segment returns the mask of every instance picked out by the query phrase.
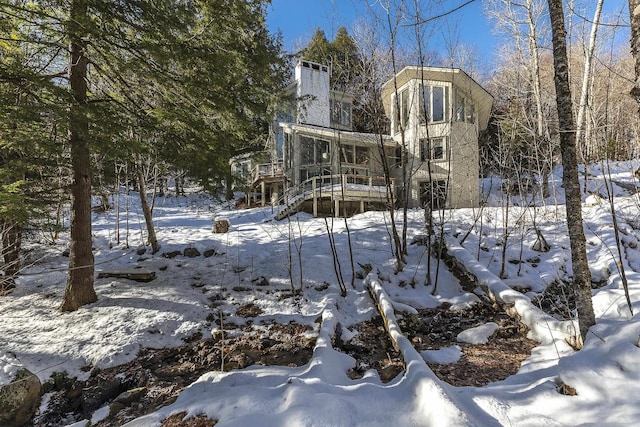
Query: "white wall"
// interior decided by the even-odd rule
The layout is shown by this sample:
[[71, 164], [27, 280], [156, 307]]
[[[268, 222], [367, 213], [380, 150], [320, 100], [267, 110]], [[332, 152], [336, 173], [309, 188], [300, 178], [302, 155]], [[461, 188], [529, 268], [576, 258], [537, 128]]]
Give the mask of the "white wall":
[[300, 60], [296, 66], [295, 72], [295, 76], [297, 84], [296, 93], [298, 100], [297, 123], [314, 125], [326, 127], [330, 127], [330, 75], [328, 66], [304, 60]]

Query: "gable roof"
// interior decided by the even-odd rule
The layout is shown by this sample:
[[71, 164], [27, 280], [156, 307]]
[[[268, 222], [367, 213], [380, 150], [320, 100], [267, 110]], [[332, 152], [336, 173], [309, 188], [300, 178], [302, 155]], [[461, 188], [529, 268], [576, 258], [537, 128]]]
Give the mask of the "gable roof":
[[412, 80], [450, 82], [456, 90], [461, 90], [467, 93], [475, 103], [475, 107], [478, 114], [478, 122], [481, 131], [487, 127], [493, 103], [493, 96], [461, 69], [457, 68], [427, 67], [425, 66], [407, 66], [397, 73], [395, 77], [386, 82], [382, 87], [381, 94], [386, 116], [391, 117], [390, 107], [392, 94]]

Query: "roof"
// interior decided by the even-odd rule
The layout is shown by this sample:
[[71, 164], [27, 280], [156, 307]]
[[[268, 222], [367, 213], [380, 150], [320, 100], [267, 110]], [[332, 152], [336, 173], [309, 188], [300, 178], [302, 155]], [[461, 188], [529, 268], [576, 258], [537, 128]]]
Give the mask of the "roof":
[[340, 138], [341, 142], [348, 142], [372, 144], [378, 144], [381, 138], [385, 145], [390, 146], [394, 146], [397, 144], [390, 135], [382, 135], [370, 133], [365, 133], [341, 130], [332, 128], [306, 124], [280, 123], [282, 128], [305, 134], [312, 136], [334, 139]]
[[454, 88], [467, 92], [474, 101], [478, 115], [478, 122], [481, 130], [486, 129], [489, 119], [493, 103], [493, 96], [466, 73], [462, 70], [458, 68], [452, 68], [417, 66], [407, 66], [397, 73], [395, 77], [386, 82], [382, 87], [382, 99], [386, 114], [390, 118], [391, 95], [398, 89], [402, 87], [411, 80], [428, 81], [451, 82]]

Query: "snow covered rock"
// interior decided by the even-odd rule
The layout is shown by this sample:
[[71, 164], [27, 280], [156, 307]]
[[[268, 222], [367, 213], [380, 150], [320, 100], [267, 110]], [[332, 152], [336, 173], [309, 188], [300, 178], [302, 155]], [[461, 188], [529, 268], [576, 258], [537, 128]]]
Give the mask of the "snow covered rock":
[[7, 354], [0, 354], [0, 425], [10, 427], [23, 425], [30, 419], [40, 404], [41, 392], [41, 383], [37, 376], [24, 367], [15, 357]]

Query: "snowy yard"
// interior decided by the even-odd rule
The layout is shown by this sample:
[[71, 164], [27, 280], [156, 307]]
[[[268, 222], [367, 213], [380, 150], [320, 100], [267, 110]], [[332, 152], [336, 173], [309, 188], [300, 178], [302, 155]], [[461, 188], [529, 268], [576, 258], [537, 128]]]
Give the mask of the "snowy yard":
[[[444, 264], [431, 260], [432, 283], [437, 280], [437, 292], [425, 285], [428, 259], [423, 245], [408, 245], [407, 265], [402, 272], [395, 272], [388, 213], [368, 212], [348, 219], [348, 232], [343, 219], [322, 219], [303, 214], [274, 222], [272, 208], [230, 210], [196, 193], [187, 197], [159, 199], [153, 214], [162, 251], [154, 255], [140, 251], [144, 221], [132, 196], [130, 214], [120, 212], [120, 243], [116, 239], [115, 212], [94, 214], [96, 272], [108, 269], [142, 267], [156, 272], [158, 278], [146, 283], [110, 278], [96, 279], [97, 302], [70, 313], [59, 313], [66, 277], [65, 241], [53, 245], [39, 244], [40, 236], [30, 236], [25, 271], [11, 294], [0, 297], [0, 384], [8, 382], [20, 362], [45, 383], [62, 371], [82, 382], [104, 370], [131, 362], [148, 349], [166, 351], [194, 341], [256, 334], [261, 343], [273, 338], [284, 349], [308, 347], [306, 357], [284, 366], [273, 363], [244, 363], [223, 356], [211, 364], [219, 367], [177, 387], [178, 399], [126, 424], [132, 426], [160, 426], [169, 416], [215, 420], [219, 426], [421, 426], [441, 425], [514, 426], [637, 425], [640, 421], [640, 321], [636, 313], [640, 310], [640, 199], [629, 191], [636, 165], [620, 163], [612, 175], [623, 257], [619, 259], [608, 201], [592, 196], [585, 197], [584, 216], [589, 259], [594, 281], [593, 302], [597, 320], [582, 350], [576, 352], [565, 340], [575, 333], [571, 300], [563, 283], [571, 281], [571, 262], [560, 186], [555, 180], [554, 196], [535, 208], [526, 200], [505, 211], [496, 182], [485, 209], [445, 211], [445, 226], [450, 252], [478, 279], [475, 284], [462, 283]], [[466, 313], [469, 308], [488, 301], [489, 292], [525, 325], [535, 346], [512, 376], [480, 386], [453, 386], [427, 365], [453, 366], [468, 357], [467, 350], [505, 333], [504, 326], [489, 320], [455, 335], [458, 343], [431, 349], [422, 338], [408, 339], [400, 326], [426, 312]], [[405, 367], [387, 382], [377, 370], [363, 365], [336, 347], [336, 330], [342, 342], [358, 341], [357, 325], [380, 315], [370, 294], [378, 296]], [[55, 425], [114, 425], [108, 402], [96, 409], [61, 414]], [[409, 211], [408, 241], [425, 234], [423, 211]], [[35, 425], [43, 425], [56, 391], [45, 393]], [[227, 234], [212, 233], [212, 218], [226, 216], [232, 226]], [[532, 251], [536, 238], [534, 222], [551, 247], [548, 252]], [[594, 168], [589, 190], [605, 195], [600, 171]], [[628, 280], [634, 316], [630, 314], [623, 291], [622, 270]], [[294, 330], [300, 345], [287, 344], [287, 334]], [[340, 296], [338, 273], [348, 289], [347, 297]], [[333, 259], [328, 230], [336, 243], [337, 261]], [[275, 339], [273, 325], [289, 325]], [[183, 255], [186, 248], [196, 249], [192, 257]], [[356, 368], [362, 372], [358, 377], [348, 374]]]

